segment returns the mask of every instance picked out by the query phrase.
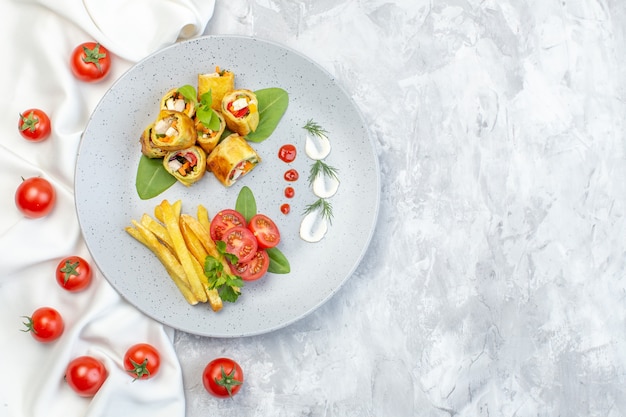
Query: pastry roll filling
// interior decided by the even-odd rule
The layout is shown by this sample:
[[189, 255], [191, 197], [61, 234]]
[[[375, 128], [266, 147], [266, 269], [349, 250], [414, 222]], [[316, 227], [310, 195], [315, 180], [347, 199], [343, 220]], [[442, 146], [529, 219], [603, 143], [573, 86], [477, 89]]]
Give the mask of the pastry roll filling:
[[197, 165], [198, 159], [194, 153], [187, 151], [185, 152], [178, 152], [170, 156], [168, 160], [168, 165], [171, 171], [176, 171], [180, 175], [184, 177], [190, 174]]

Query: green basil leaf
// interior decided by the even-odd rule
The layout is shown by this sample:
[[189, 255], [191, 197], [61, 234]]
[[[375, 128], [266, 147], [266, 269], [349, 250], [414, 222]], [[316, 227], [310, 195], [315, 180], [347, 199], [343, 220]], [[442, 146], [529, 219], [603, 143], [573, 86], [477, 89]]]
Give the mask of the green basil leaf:
[[211, 90], [209, 90], [203, 94], [202, 95], [200, 98], [200, 101], [203, 106], [211, 107], [212, 103], [212, 94]]
[[193, 104], [197, 103], [197, 93], [195, 88], [191, 85], [185, 85], [181, 87], [177, 89], [177, 91], [182, 94], [184, 98], [188, 101], [195, 103]]
[[258, 143], [268, 138], [274, 131], [287, 109], [289, 101], [288, 93], [283, 89], [275, 87], [273, 88], [268, 88], [255, 91], [258, 100], [259, 122], [257, 129], [246, 136], [247, 140]]
[[286, 274], [290, 273], [290, 266], [289, 262], [285, 256], [277, 247], [266, 249], [266, 253], [268, 254], [270, 261], [268, 269], [268, 272], [279, 274]]
[[235, 210], [239, 212], [245, 219], [248, 223], [252, 217], [257, 214], [257, 208], [255, 198], [251, 190], [248, 186], [244, 186], [240, 191], [236, 201]]
[[165, 170], [162, 159], [153, 159], [142, 155], [138, 165], [135, 184], [139, 197], [143, 200], [150, 199], [162, 193], [174, 184], [178, 180]]

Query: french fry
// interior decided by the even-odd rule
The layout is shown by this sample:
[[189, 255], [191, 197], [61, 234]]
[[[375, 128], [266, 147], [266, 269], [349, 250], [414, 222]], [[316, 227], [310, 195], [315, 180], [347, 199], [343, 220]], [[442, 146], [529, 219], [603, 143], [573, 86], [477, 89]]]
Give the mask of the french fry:
[[[155, 206], [154, 212], [156, 219], [157, 219], [163, 223], [165, 223], [163, 215], [161, 205], [156, 205], [158, 206]], [[182, 202], [181, 200], [177, 200], [174, 204], [171, 205], [175, 215], [177, 217], [180, 215], [182, 207]]]
[[189, 220], [190, 216], [186, 214], [181, 214], [180, 219], [180, 226], [183, 237], [188, 248], [190, 252], [195, 258], [203, 267], [205, 259], [208, 254], [205, 248], [200, 241], [196, 235], [189, 226]]
[[133, 224], [135, 228], [126, 226], [125, 230], [134, 238], [146, 246], [154, 253], [164, 266], [173, 281], [183, 296], [189, 304], [194, 305], [198, 303], [197, 299], [193, 294], [190, 289], [182, 266], [168, 248], [158, 241], [154, 234], [142, 225], [133, 220]]
[[197, 208], [197, 218], [201, 225], [202, 224], [207, 231], [210, 231], [210, 222], [208, 210], [203, 205], [199, 204]]
[[188, 280], [192, 292], [197, 299], [202, 302], [207, 302], [207, 297], [202, 280], [193, 264], [193, 259], [185, 243], [179, 224], [180, 208], [177, 211], [176, 205], [171, 205], [167, 200], [163, 200], [161, 204], [161, 213], [163, 217], [163, 222], [172, 240], [176, 255], [184, 270]]
[[165, 226], [160, 223], [148, 215], [149, 214], [144, 213], [141, 218], [140, 223], [149, 230], [171, 250], [173, 250], [173, 244], [170, 236]]

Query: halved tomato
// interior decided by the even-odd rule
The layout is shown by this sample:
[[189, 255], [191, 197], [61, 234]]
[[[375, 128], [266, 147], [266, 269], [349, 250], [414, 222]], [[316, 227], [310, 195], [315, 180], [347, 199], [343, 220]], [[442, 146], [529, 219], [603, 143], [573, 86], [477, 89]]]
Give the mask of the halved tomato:
[[274, 221], [267, 216], [262, 214], [257, 214], [250, 219], [248, 226], [249, 230], [253, 233], [257, 240], [259, 247], [263, 249], [272, 248], [278, 244], [280, 240], [280, 232]]
[[246, 223], [245, 218], [238, 211], [231, 209], [225, 209], [220, 211], [215, 215], [210, 224], [210, 235], [213, 240], [223, 240], [223, 234], [229, 229], [240, 226], [245, 227]]
[[270, 260], [265, 250], [260, 250], [255, 253], [253, 258], [249, 261], [245, 262], [241, 262], [236, 265], [231, 265], [231, 272], [246, 281], [253, 281], [259, 279], [268, 271]]
[[221, 239], [226, 243], [226, 252], [236, 255], [239, 263], [246, 262], [251, 259], [252, 259], [258, 248], [257, 240], [250, 230], [242, 226], [238, 226], [227, 230]]

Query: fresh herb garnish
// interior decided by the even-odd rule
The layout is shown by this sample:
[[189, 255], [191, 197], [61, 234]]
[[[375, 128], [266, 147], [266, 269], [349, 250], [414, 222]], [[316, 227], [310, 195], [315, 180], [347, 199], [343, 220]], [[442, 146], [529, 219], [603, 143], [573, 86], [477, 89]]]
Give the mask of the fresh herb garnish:
[[[229, 302], [235, 302], [241, 293], [240, 289], [244, 284], [243, 280], [238, 276], [231, 274], [224, 270], [224, 266], [221, 260], [209, 255], [205, 258], [204, 272], [208, 280], [209, 289], [216, 289], [223, 300]], [[226, 244], [221, 241], [216, 241], [216, 246], [221, 256], [233, 263], [237, 263], [237, 256], [226, 252]]]
[[218, 116], [211, 106], [212, 104], [212, 96], [211, 89], [200, 97], [200, 101], [197, 106], [196, 111], [196, 117], [204, 126], [213, 131], [218, 131], [220, 128], [220, 121]]
[[337, 169], [327, 164], [322, 160], [318, 160], [311, 165], [310, 172], [308, 179], [309, 183], [312, 183], [320, 174], [337, 179], [338, 179], [337, 173]]
[[321, 214], [321, 216], [327, 220], [332, 224], [332, 219], [333, 215], [331, 202], [324, 198], [320, 198], [313, 203], [306, 206], [304, 213], [305, 215], [313, 212], [319, 210]]
[[185, 85], [177, 89], [177, 92], [181, 94], [185, 99], [186, 101], [191, 102], [195, 105], [197, 104], [197, 93], [195, 88], [191, 85]]
[[316, 136], [321, 137], [326, 137], [328, 132], [324, 129], [316, 122], [311, 119], [309, 119], [305, 125], [304, 124], [303, 129]]

